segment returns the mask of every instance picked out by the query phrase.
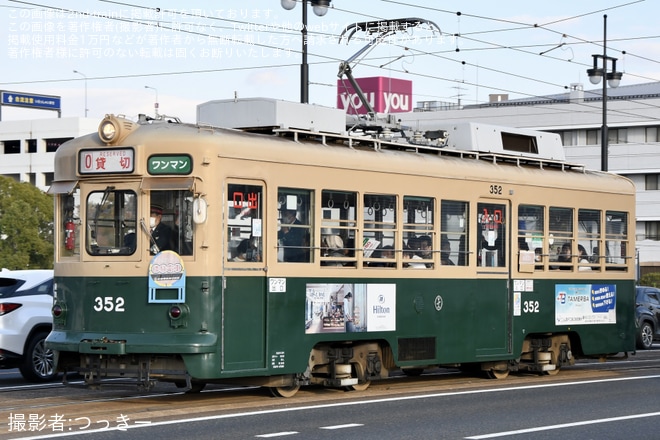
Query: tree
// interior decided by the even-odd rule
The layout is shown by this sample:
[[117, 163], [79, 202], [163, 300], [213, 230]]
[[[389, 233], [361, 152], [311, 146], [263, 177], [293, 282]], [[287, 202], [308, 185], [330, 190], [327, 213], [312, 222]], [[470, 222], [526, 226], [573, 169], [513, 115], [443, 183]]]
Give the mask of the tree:
[[4, 176], [0, 176], [0, 267], [13, 270], [26, 269], [51, 269], [53, 265], [54, 250], [53, 229], [53, 198], [29, 183], [19, 183], [11, 178]]

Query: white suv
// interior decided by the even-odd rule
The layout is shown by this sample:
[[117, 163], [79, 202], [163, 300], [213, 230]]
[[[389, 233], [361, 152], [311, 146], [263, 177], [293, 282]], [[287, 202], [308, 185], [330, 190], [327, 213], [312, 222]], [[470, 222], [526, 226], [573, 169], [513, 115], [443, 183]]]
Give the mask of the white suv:
[[54, 368], [54, 356], [52, 350], [45, 348], [45, 340], [52, 328], [52, 319], [51, 310], [53, 303], [53, 270], [26, 270], [10, 271], [4, 268], [0, 273], [0, 368], [18, 368], [25, 379], [32, 382], [42, 382], [54, 379], [57, 374]]

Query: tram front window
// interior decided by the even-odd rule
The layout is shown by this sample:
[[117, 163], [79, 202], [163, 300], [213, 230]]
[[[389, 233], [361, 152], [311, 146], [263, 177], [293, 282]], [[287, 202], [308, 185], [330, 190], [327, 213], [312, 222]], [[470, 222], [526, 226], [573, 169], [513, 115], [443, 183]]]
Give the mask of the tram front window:
[[86, 221], [85, 227], [87, 252], [92, 255], [132, 255], [136, 249], [136, 235], [137, 231], [136, 214], [137, 198], [135, 192], [128, 190], [117, 190], [109, 186], [103, 191], [91, 192], [87, 198]]
[[157, 251], [170, 250], [182, 255], [193, 255], [193, 192], [186, 190], [168, 190], [164, 191], [151, 191], [149, 216], [144, 215], [146, 221], [151, 222], [151, 215], [156, 214], [167, 237], [158, 237], [158, 249], [154, 248], [156, 227], [149, 224], [151, 237], [144, 237], [149, 239], [150, 252], [154, 255]]

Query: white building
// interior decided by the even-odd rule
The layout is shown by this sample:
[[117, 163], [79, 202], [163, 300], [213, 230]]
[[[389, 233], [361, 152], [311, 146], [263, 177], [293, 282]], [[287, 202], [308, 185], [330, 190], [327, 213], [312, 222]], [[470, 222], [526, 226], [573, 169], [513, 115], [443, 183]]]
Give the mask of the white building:
[[[579, 84], [573, 84], [570, 91], [564, 94], [517, 100], [508, 100], [506, 95], [491, 95], [491, 103], [458, 108], [435, 102], [424, 102], [419, 104], [416, 112], [395, 115], [403, 124], [416, 128], [442, 128], [460, 121], [469, 121], [555, 132], [562, 136], [567, 161], [583, 164], [590, 169], [601, 170], [601, 129], [603, 120], [602, 103], [602, 88], [587, 91]], [[636, 237], [642, 274], [655, 270], [654, 266], [660, 266], [660, 82], [645, 84], [608, 88], [607, 118], [608, 134], [608, 171], [627, 176], [635, 183], [637, 190]]]
[[49, 188], [53, 178], [55, 152], [60, 145], [70, 139], [96, 131], [100, 121], [86, 118], [51, 118], [45, 119], [14, 121], [0, 121], [0, 175], [9, 176], [20, 182], [29, 182], [45, 191]]

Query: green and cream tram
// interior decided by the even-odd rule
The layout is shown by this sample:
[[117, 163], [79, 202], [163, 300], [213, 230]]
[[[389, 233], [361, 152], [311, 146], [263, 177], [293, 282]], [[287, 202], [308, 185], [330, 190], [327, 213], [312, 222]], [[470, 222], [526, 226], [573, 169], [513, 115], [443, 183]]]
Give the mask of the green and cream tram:
[[[634, 226], [635, 188], [628, 179], [565, 162], [558, 135], [475, 124], [452, 125], [440, 131], [395, 136], [389, 131], [362, 127], [359, 134], [317, 126], [319, 120], [333, 120], [335, 109], [293, 108], [307, 120], [279, 122], [277, 112], [291, 105], [270, 100], [213, 102], [213, 125], [180, 123], [172, 118], [134, 121], [108, 114], [95, 133], [69, 141], [57, 150], [52, 192], [56, 197], [56, 242], [54, 328], [46, 343], [55, 350], [59, 370], [80, 372], [89, 386], [120, 378], [148, 389], [158, 379], [197, 389], [210, 382], [268, 386], [276, 395], [289, 396], [307, 384], [361, 389], [397, 370], [416, 375], [427, 368], [448, 366], [482, 370], [497, 379], [519, 370], [552, 375], [578, 358], [622, 355], [634, 349]], [[158, 235], [154, 223], [164, 226]]]

